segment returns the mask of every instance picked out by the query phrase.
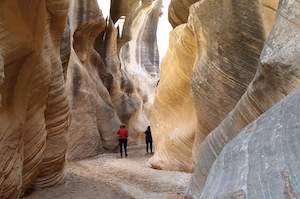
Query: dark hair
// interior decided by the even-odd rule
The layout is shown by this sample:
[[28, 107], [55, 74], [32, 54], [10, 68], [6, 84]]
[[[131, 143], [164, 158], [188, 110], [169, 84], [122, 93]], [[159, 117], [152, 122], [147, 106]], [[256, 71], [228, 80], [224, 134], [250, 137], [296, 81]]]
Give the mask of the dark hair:
[[125, 128], [127, 126], [125, 124], [121, 124], [120, 127], [121, 128]]

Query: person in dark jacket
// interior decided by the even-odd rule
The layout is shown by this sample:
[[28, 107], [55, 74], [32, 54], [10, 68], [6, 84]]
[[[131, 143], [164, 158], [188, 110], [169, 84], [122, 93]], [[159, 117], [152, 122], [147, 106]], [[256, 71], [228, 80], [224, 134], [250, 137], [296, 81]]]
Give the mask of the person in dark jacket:
[[148, 126], [146, 131], [145, 132], [146, 149], [146, 152], [149, 153], [148, 147], [149, 148], [150, 146], [150, 150], [151, 154], [153, 153], [152, 148], [152, 139], [151, 130], [150, 126]]
[[117, 133], [119, 137], [119, 141], [120, 153], [121, 157], [123, 157], [123, 148], [124, 146], [125, 157], [127, 157], [128, 156], [127, 151], [127, 147], [128, 131], [126, 127], [126, 125], [121, 125], [120, 128]]

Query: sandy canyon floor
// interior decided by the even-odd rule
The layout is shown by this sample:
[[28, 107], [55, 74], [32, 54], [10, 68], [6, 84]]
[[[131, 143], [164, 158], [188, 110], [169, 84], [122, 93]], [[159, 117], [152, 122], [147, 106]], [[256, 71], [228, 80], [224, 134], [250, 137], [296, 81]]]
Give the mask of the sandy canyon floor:
[[125, 199], [129, 198], [140, 199], [152, 199], [181, 198], [185, 191], [189, 182], [191, 175], [186, 173], [179, 172], [163, 171], [151, 169], [146, 163], [150, 156], [145, 154], [145, 150], [143, 146], [129, 147], [129, 157], [121, 159], [117, 153], [107, 154], [103, 154], [90, 159], [73, 162], [68, 162], [66, 170], [66, 179], [64, 184], [51, 188], [38, 191], [35, 191], [30, 195], [24, 198], [26, 199], [109, 199]]

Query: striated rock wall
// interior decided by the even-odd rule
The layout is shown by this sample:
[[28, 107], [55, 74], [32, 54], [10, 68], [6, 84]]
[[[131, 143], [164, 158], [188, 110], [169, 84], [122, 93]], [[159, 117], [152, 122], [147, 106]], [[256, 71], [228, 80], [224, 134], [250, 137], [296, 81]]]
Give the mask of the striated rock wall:
[[[143, 1], [137, 12], [131, 20], [132, 20], [129, 27], [130, 35], [131, 40], [122, 47], [120, 51], [120, 58], [122, 70], [127, 74], [129, 78], [133, 81], [140, 99], [137, 105], [138, 109], [133, 117], [129, 121], [129, 129], [132, 135], [138, 136], [137, 133], [145, 131], [149, 123], [149, 112], [153, 104], [155, 88], [159, 77], [159, 59], [156, 36], [157, 26], [158, 21], [161, 11], [161, 0], [154, 1]], [[122, 107], [126, 109], [131, 107]]]
[[[156, 153], [149, 161], [153, 168], [191, 171], [193, 167], [192, 148], [195, 162], [198, 158], [198, 148], [203, 139], [219, 124], [234, 107], [244, 93], [247, 87], [253, 78], [259, 65], [259, 56], [263, 46], [265, 35], [269, 33], [269, 28], [273, 23], [275, 13], [274, 8], [277, 1], [269, 1], [241, 2], [230, 5], [232, 1], [225, 1], [221, 3], [210, 1], [197, 2], [190, 10], [190, 16], [187, 24], [177, 27], [171, 35], [169, 50], [161, 65], [161, 79], [157, 90], [151, 123], [153, 128], [154, 140], [157, 148]], [[191, 1], [179, 1], [173, 0], [170, 5], [169, 20], [177, 25], [186, 21], [181, 8], [191, 6]], [[196, 111], [198, 122], [194, 120]], [[175, 13], [182, 17], [176, 17]]]
[[[117, 41], [118, 31], [114, 26], [111, 20], [106, 28], [105, 38], [103, 42], [104, 44], [104, 52], [101, 53], [105, 64], [105, 72], [102, 71], [101, 74], [105, 74], [101, 78], [109, 92], [114, 107], [121, 122], [125, 124], [130, 125], [130, 121], [136, 122], [140, 122], [144, 125], [144, 119], [140, 120], [135, 120], [135, 118], [144, 118], [143, 107], [143, 103], [142, 98], [138, 92], [137, 86], [130, 77], [127, 72], [122, 69], [120, 61], [118, 57], [118, 45]], [[138, 141], [137, 135], [130, 130], [129, 139], [131, 143], [137, 143]], [[137, 123], [133, 125], [140, 125]]]
[[[149, 110], [148, 98], [154, 91], [153, 84], [155, 84], [153, 76], [157, 77], [158, 61], [158, 55], [156, 41], [156, 27], [158, 22], [159, 10], [155, 3], [144, 1], [142, 5], [136, 10], [135, 15], [130, 14], [128, 26], [130, 30], [128, 40], [130, 40], [123, 48], [131, 48], [128, 52], [124, 51], [120, 55], [121, 61], [118, 56], [120, 47], [118, 30], [113, 23], [112, 19], [104, 20], [96, 1], [72, 0], [71, 4], [69, 18], [71, 53], [67, 74], [67, 82], [72, 110], [72, 121], [69, 132], [69, 144], [68, 159], [79, 159], [95, 155], [108, 150], [112, 151], [116, 149], [118, 145], [117, 131], [121, 123], [127, 124], [129, 128], [130, 134], [129, 139], [131, 143], [136, 143], [138, 138], [139, 132], [143, 132], [149, 124], [145, 110]], [[63, 48], [67, 53], [69, 48]], [[126, 65], [121, 66], [121, 63], [126, 63]], [[114, 3], [111, 8], [114, 10]]]
[[284, 97], [300, 84], [300, 80], [298, 52], [300, 48], [298, 44], [299, 36], [299, 27], [293, 23], [297, 18], [299, 3], [291, 3], [286, 0], [281, 2], [281, 6], [279, 12], [276, 23], [272, 31], [261, 55], [261, 64], [254, 79], [241, 99], [234, 109], [228, 115], [216, 129], [214, 129], [201, 145], [199, 150], [198, 163], [195, 171], [195, 175], [193, 179], [191, 188], [195, 189], [195, 192], [199, 193], [203, 187], [207, 176], [214, 161], [225, 145], [233, 138], [248, 124], [253, 121], [263, 113]]
[[188, 24], [184, 24], [175, 28], [170, 34], [169, 48], [160, 66], [160, 81], [156, 91], [155, 102], [152, 109], [151, 122], [152, 133], [156, 147], [155, 155], [149, 161], [153, 168], [172, 170], [181, 170], [191, 172], [193, 167], [192, 156], [192, 149], [197, 122], [195, 110], [193, 104], [191, 84], [192, 73], [197, 51], [195, 35]]
[[197, 156], [197, 147], [202, 141], [226, 116], [230, 112], [246, 90], [254, 75], [259, 65], [259, 56], [264, 43], [264, 28], [262, 22], [261, 5], [258, 1], [242, 1], [236, 2], [231, 6], [224, 7], [223, 5], [230, 4], [232, 0], [223, 0], [221, 4], [219, 1], [204, 1], [194, 4], [191, 8], [191, 18], [194, 30], [197, 34], [197, 44], [199, 49], [196, 63], [193, 71], [192, 88], [198, 123], [195, 139], [195, 156]]
[[244, 198], [263, 198], [267, 196], [276, 199], [287, 198], [300, 198], [299, 182], [300, 178], [299, 167], [300, 163], [298, 158], [300, 153], [299, 142], [300, 138], [299, 129], [299, 116], [300, 108], [299, 103], [300, 89], [298, 89], [268, 111], [244, 129], [241, 132], [237, 137], [227, 144], [212, 167], [202, 192], [195, 193], [194, 198], [208, 199], [217, 198], [233, 198], [237, 197]]
[[65, 155], [67, 147], [65, 137], [68, 124], [69, 110], [60, 56], [60, 44], [66, 21], [68, 10], [68, 1], [64, 0], [50, 1], [41, 1], [35, 0], [27, 2], [18, 0], [6, 0], [0, 2], [0, 74], [0, 136], [0, 198], [19, 198], [25, 190], [31, 186], [40, 187], [47, 187], [60, 183], [63, 179], [63, 169], [65, 161]]
[[67, 75], [68, 88], [72, 109], [72, 120], [69, 132], [69, 142], [68, 159], [75, 159], [93, 156], [106, 149], [113, 150], [118, 146], [116, 133], [120, 125], [120, 121], [111, 101], [110, 95], [101, 78], [105, 65], [100, 55], [94, 47], [95, 41], [98, 35], [105, 30], [106, 24], [96, 1], [75, 0], [71, 2], [71, 8], [69, 19], [72, 38], [71, 45], [71, 57], [69, 63]]

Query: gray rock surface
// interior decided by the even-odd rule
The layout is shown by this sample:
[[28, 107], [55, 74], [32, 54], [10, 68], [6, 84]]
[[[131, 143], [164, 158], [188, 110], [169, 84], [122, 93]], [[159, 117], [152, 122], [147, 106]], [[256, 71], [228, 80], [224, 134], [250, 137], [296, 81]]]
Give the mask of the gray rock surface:
[[256, 198], [263, 199], [295, 199], [300, 197], [300, 135], [299, 131], [300, 127], [300, 87], [298, 89], [264, 114], [254, 122], [248, 126], [233, 140], [227, 144], [210, 171], [206, 184], [201, 195], [195, 195], [194, 198], [208, 199], [247, 198], [252, 199]]

